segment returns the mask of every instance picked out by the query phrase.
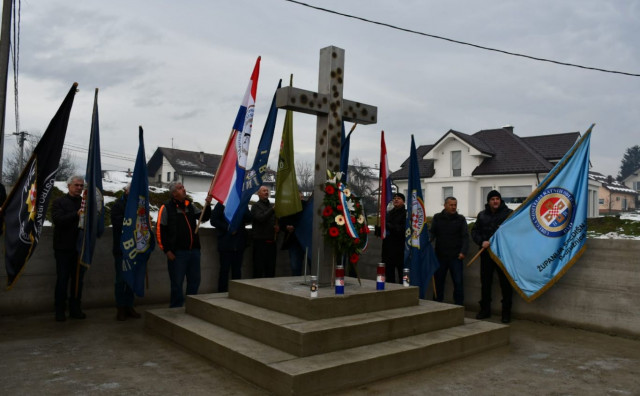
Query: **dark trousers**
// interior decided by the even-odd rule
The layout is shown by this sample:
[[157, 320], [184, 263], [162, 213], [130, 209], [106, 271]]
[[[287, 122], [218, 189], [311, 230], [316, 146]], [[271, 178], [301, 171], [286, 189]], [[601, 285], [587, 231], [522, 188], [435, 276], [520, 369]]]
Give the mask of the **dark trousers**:
[[275, 277], [275, 271], [277, 248], [275, 241], [258, 239], [253, 239], [253, 278]]
[[170, 280], [171, 293], [170, 300], [170, 307], [183, 307], [185, 298], [183, 291], [183, 284], [186, 276], [186, 295], [197, 295], [201, 279], [200, 264], [200, 249], [194, 249], [192, 250], [179, 250], [175, 252], [176, 259], [172, 261], [168, 260], [168, 269]]
[[489, 313], [491, 312], [492, 291], [493, 273], [497, 272], [502, 294], [502, 311], [505, 312], [510, 313], [512, 305], [512, 299], [513, 289], [506, 276], [501, 269], [491, 258], [488, 252], [484, 251], [481, 255], [481, 299], [480, 303], [482, 311]]
[[456, 258], [448, 259], [438, 258], [440, 266], [434, 275], [435, 287], [434, 301], [442, 302], [444, 297], [444, 292], [446, 280], [447, 272], [450, 272], [453, 284], [453, 290], [454, 304], [463, 306], [464, 300], [463, 275], [463, 261]]
[[[305, 250], [300, 244], [296, 243], [292, 243], [288, 249], [292, 276], [298, 276], [302, 275], [303, 271], [303, 263], [305, 259]], [[309, 254], [307, 254], [307, 262], [308, 268], [307, 273], [311, 272], [310, 271], [311, 263], [311, 258]]]
[[[403, 267], [404, 264], [402, 260], [397, 260], [399, 261], [385, 263], [385, 283], [402, 283]], [[397, 278], [395, 277], [397, 273]]]
[[[56, 261], [56, 273], [57, 277], [55, 291], [55, 307], [57, 312], [65, 312], [67, 299], [69, 299], [69, 308], [71, 312], [79, 312], [83, 286], [83, 279], [86, 268], [80, 264], [78, 272], [78, 256], [76, 250], [63, 250], [55, 249], [54, 254]], [[76, 295], [76, 282], [78, 287]]]
[[218, 292], [228, 292], [229, 276], [229, 272], [231, 269], [231, 279], [241, 279], [241, 271], [243, 259], [243, 250], [239, 250], [235, 251], [219, 251], [220, 265], [218, 283]]
[[116, 303], [116, 307], [133, 307], [134, 295], [133, 291], [124, 279], [122, 271], [122, 261], [123, 261], [121, 256], [117, 257], [114, 256], [115, 274], [114, 291]]

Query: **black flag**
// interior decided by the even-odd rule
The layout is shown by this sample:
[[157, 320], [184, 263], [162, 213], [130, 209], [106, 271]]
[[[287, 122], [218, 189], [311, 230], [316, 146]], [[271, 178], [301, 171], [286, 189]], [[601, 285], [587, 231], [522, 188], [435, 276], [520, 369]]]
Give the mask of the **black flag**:
[[13, 286], [22, 272], [26, 263], [35, 249], [39, 240], [59, 165], [67, 128], [70, 113], [78, 84], [75, 82], [37, 145], [2, 207], [5, 231], [5, 264], [8, 277], [8, 289]]

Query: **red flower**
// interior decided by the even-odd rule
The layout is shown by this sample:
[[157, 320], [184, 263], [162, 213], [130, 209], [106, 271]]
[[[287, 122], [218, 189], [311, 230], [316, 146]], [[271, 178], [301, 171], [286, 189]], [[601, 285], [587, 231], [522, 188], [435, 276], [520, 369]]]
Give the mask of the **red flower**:
[[353, 216], [351, 216], [351, 222], [355, 224], [356, 222], [356, 218]]
[[360, 208], [360, 203], [356, 202], [356, 203], [355, 207], [358, 208]]
[[343, 210], [343, 206], [340, 204], [338, 204], [337, 207], [336, 207], [338, 211], [342, 211]]
[[323, 211], [323, 216], [326, 217], [330, 216], [333, 212], [333, 209], [329, 206], [325, 206], [325, 207]]
[[350, 262], [355, 264], [359, 259], [359, 255], [357, 253], [353, 253], [350, 257]]
[[334, 226], [329, 228], [329, 235], [333, 237], [337, 237], [339, 235], [339, 231], [337, 227]]
[[359, 238], [355, 238], [354, 243], [356, 245], [358, 245], [360, 243], [360, 239]]
[[333, 186], [329, 185], [328, 184], [325, 188], [325, 192], [330, 195], [333, 195], [335, 192], [335, 190]]

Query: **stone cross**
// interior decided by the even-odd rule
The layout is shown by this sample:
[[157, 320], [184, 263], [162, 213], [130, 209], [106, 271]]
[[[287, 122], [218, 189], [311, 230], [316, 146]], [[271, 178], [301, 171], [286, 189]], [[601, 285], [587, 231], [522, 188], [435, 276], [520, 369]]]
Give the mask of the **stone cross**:
[[327, 169], [335, 172], [339, 170], [341, 149], [341, 126], [342, 120], [362, 124], [375, 124], [377, 120], [377, 107], [343, 99], [344, 69], [345, 50], [334, 46], [329, 46], [320, 50], [318, 93], [291, 87], [285, 87], [277, 90], [276, 103], [277, 107], [317, 116], [316, 147], [315, 155], [313, 205], [312, 246], [309, 256], [312, 260], [312, 274], [319, 274], [318, 282], [322, 285], [328, 285], [332, 279], [333, 251], [331, 247], [325, 243], [322, 233], [322, 203], [324, 195], [324, 184], [327, 178]]

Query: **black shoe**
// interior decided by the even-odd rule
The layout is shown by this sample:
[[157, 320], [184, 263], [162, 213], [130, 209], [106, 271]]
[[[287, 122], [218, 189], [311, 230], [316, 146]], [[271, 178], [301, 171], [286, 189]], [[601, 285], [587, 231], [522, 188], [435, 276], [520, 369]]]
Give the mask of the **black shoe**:
[[125, 321], [127, 317], [126, 309], [128, 309], [125, 307], [117, 307], [117, 314], [116, 319], [119, 321]]
[[490, 317], [491, 315], [492, 314], [488, 311], [481, 310], [476, 316], [476, 319], [485, 319]]
[[510, 312], [503, 312], [502, 315], [501, 322], [505, 324], [507, 324], [511, 322], [511, 317]]
[[59, 322], [63, 322], [66, 321], [66, 313], [63, 311], [57, 311], [55, 315], [55, 320]]
[[127, 317], [138, 319], [141, 318], [141, 315], [135, 311], [133, 307], [125, 307], [125, 312]]
[[81, 311], [73, 311], [75, 312], [71, 312], [69, 316], [72, 318], [77, 319], [84, 319], [86, 318], [86, 314]]

